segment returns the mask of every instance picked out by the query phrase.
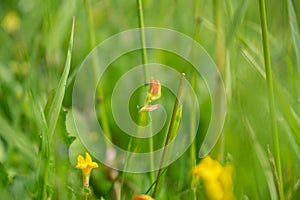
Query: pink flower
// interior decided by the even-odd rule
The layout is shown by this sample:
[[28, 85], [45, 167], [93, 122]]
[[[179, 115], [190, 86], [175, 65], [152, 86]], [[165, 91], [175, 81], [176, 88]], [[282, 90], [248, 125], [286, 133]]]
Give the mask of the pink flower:
[[151, 76], [150, 87], [150, 92], [148, 94], [148, 101], [152, 102], [151, 101], [159, 99], [161, 95], [161, 85], [159, 81], [152, 77]]
[[152, 111], [158, 109], [160, 105], [158, 104], [154, 104], [156, 105], [147, 105], [142, 107], [139, 111], [140, 112], [145, 112]]

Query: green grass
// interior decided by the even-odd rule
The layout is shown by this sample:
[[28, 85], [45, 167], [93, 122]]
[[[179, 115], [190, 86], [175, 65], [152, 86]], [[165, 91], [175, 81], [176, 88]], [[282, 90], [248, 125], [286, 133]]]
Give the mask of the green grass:
[[[220, 1], [176, 1], [172, 0], [158, 1], [145, 0], [129, 1], [104, 0], [64, 1], [13, 0], [0, 2], [0, 195], [0, 199], [45, 199], [49, 196], [53, 199], [83, 199], [82, 190], [82, 174], [76, 167], [78, 154], [85, 154], [86, 150], [79, 139], [72, 117], [72, 94], [74, 81], [81, 63], [94, 47], [111, 36], [125, 30], [141, 27], [156, 26], [172, 29], [188, 35], [202, 45], [219, 67], [225, 86], [227, 98], [226, 121], [219, 141], [210, 153], [212, 157], [219, 160], [222, 164], [231, 163], [234, 167], [234, 192], [236, 199], [277, 199], [275, 198], [298, 200], [300, 195], [299, 183], [300, 179], [300, 108], [299, 104], [300, 66], [299, 20], [300, 6], [299, 2], [294, 0]], [[154, 62], [164, 64], [186, 74], [186, 79], [196, 91], [200, 110], [200, 120], [196, 138], [190, 148], [177, 160], [164, 170], [141, 174], [123, 173], [109, 168], [93, 158], [100, 166], [92, 171], [90, 184], [93, 191], [90, 199], [130, 199], [134, 194], [151, 193], [156, 190], [156, 199], [206, 199], [204, 186], [202, 182], [195, 184], [190, 170], [201, 160], [198, 156], [212, 114], [210, 97], [202, 77], [196, 75], [190, 63], [169, 52], [142, 49], [122, 56], [113, 62], [100, 80], [96, 98], [98, 119], [104, 129], [106, 136], [123, 149], [127, 149], [130, 137], [118, 127], [111, 113], [111, 98], [114, 87], [119, 78], [134, 66]], [[164, 105], [168, 115], [166, 126], [150, 141], [134, 139], [133, 144], [140, 144], [144, 151], [163, 146], [173, 110], [175, 97], [168, 89], [163, 87], [161, 98], [156, 102]], [[138, 112], [137, 107], [142, 105], [145, 95], [145, 89], [139, 89], [132, 97], [129, 108], [133, 119], [137, 121]], [[140, 34], [141, 42], [140, 46], [144, 47], [147, 40], [147, 35], [142, 30]], [[151, 71], [145, 68], [140, 78], [147, 81]], [[10, 19], [15, 23], [12, 28], [7, 26]], [[14, 11], [16, 18], [7, 18]], [[192, 126], [195, 113], [189, 113], [192, 117]], [[96, 61], [93, 67], [97, 68]], [[111, 47], [112, 53], [115, 47]]]

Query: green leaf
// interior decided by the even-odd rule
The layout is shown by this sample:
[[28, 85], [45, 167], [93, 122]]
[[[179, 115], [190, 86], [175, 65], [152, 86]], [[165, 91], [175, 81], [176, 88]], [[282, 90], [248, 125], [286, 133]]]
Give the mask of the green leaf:
[[171, 133], [169, 142], [170, 141], [172, 141], [176, 136], [179, 128], [180, 122], [181, 124], [182, 112], [182, 105], [180, 104], [176, 110], [174, 121], [173, 127]]

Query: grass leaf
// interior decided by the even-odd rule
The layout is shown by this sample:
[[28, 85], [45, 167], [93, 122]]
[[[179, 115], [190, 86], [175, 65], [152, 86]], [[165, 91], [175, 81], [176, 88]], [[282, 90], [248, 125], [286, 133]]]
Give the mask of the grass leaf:
[[256, 154], [264, 173], [268, 186], [271, 198], [272, 199], [278, 199], [277, 197], [277, 193], [274, 180], [273, 177], [272, 170], [270, 166], [270, 164], [268, 160], [268, 157], [264, 150], [259, 143], [255, 135], [255, 132], [253, 128], [247, 118], [245, 118], [245, 123], [248, 129], [250, 134], [248, 135], [250, 136], [253, 147], [254, 150]]
[[287, 0], [287, 6], [289, 18], [289, 22], [291, 31], [291, 35], [293, 40], [293, 45], [294, 45], [297, 62], [298, 69], [299, 75], [300, 73], [300, 45], [299, 30], [297, 20], [297, 18], [293, 4], [294, 3], [290, 0]]
[[56, 90], [55, 95], [47, 116], [47, 123], [48, 121], [50, 140], [53, 136], [54, 132], [57, 122], [62, 103], [65, 93], [66, 86], [71, 64], [71, 57], [73, 46], [74, 30], [75, 22], [75, 18], [73, 18], [73, 21], [71, 34], [70, 38], [68, 51], [64, 71], [62, 75], [58, 86]]
[[39, 150], [38, 169], [38, 199], [46, 199], [47, 197], [47, 190], [49, 171], [50, 154], [49, 149], [49, 131], [45, 115], [43, 110], [41, 106], [39, 105], [40, 110], [42, 130], [41, 131], [41, 142]]

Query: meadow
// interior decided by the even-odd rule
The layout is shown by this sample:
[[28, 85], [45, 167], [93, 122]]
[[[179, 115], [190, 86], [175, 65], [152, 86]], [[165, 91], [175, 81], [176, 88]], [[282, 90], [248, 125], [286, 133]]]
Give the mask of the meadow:
[[[0, 0], [0, 199], [42, 199], [169, 200], [183, 199], [234, 200], [263, 199], [300, 200], [300, 43], [299, 26], [300, 1], [296, 0], [215, 0], [211, 1], [191, 0], [182, 1], [176, 0], [155, 1], [151, 0], [121, 1], [113, 0]], [[101, 132], [94, 126], [94, 122], [101, 127]], [[145, 157], [148, 152], [160, 152]], [[162, 124], [160, 128], [150, 124]], [[85, 96], [92, 98], [92, 102], [88, 101]], [[81, 76], [86, 68], [86, 76]]]

